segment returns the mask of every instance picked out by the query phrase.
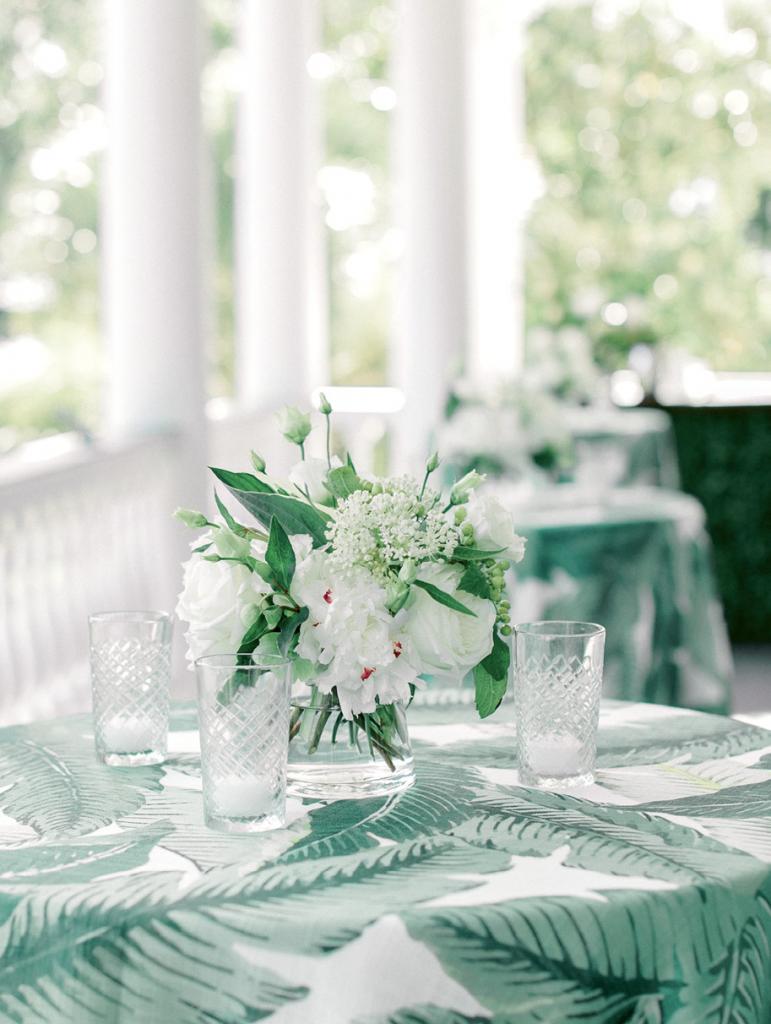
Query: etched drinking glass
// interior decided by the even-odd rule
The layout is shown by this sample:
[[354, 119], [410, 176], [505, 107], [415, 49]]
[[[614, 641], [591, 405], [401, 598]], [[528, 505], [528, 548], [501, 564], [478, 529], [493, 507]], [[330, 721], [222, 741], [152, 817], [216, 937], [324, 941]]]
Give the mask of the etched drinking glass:
[[291, 663], [284, 658], [234, 654], [205, 656], [196, 662], [204, 810], [205, 823], [211, 828], [230, 833], [249, 833], [284, 827], [285, 816]]
[[110, 766], [137, 766], [161, 763], [166, 757], [170, 693], [172, 621], [168, 613], [155, 611], [116, 611], [93, 614], [89, 618], [91, 674], [95, 741], [98, 758]]
[[515, 708], [520, 781], [525, 785], [559, 788], [593, 783], [596, 758], [596, 742], [603, 668], [605, 628], [593, 623], [562, 621], [542, 621], [515, 626], [516, 645]]

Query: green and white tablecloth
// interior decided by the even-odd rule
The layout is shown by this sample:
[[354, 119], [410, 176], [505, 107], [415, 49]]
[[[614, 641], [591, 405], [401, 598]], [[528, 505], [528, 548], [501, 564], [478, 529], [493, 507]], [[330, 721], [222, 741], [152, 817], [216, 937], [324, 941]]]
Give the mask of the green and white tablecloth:
[[566, 409], [566, 424], [573, 440], [575, 464], [573, 474], [576, 483], [594, 486], [642, 486], [649, 485], [675, 488], [679, 487], [679, 474], [672, 426], [669, 416], [661, 410], [644, 408], [623, 410], [611, 407], [586, 407]]
[[603, 708], [597, 785], [568, 796], [519, 787], [512, 725], [504, 721], [473, 722], [471, 709], [434, 707], [415, 710], [411, 726], [416, 749], [417, 785], [394, 799], [291, 806], [291, 825], [283, 831], [247, 838], [218, 836], [203, 827], [194, 712], [179, 708], [173, 716], [172, 759], [165, 766], [112, 770], [94, 763], [89, 718], [2, 730], [0, 745], [0, 1021], [63, 1024], [230, 1024], [263, 1021], [273, 1024], [568, 1024], [575, 1021], [641, 1024], [767, 1024], [771, 1017], [771, 733], [727, 719], [656, 706], [615, 703]]
[[701, 506], [692, 497], [658, 488], [633, 488], [593, 492], [564, 485], [523, 500], [499, 485], [498, 494], [512, 509], [518, 531], [527, 538], [526, 558], [516, 568], [516, 583], [512, 599], [512, 620], [575, 619], [602, 623], [607, 631], [603, 693], [607, 696], [724, 712], [729, 709], [732, 668], [730, 646], [712, 572], [710, 547]]

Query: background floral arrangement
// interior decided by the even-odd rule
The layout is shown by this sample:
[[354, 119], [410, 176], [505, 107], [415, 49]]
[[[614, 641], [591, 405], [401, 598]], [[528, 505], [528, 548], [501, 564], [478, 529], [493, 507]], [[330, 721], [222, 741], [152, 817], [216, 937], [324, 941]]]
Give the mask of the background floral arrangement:
[[570, 469], [573, 463], [573, 449], [566, 406], [549, 391], [538, 377], [526, 375], [516, 381], [504, 379], [486, 383], [463, 379], [455, 382], [445, 407], [445, 419], [437, 437], [446, 459], [446, 464], [460, 474], [476, 469], [496, 475], [506, 473], [526, 476], [534, 472], [542, 471], [557, 475]]
[[326, 420], [326, 459], [305, 457], [305, 442], [311, 430], [310, 416], [289, 407], [279, 416], [283, 435], [300, 449], [301, 457], [285, 485], [267, 476], [264, 460], [252, 452], [253, 473], [238, 473], [216, 468], [211, 471], [256, 520], [255, 526], [239, 523], [215, 492], [220, 519], [212, 522], [201, 512], [178, 510], [176, 515], [189, 526], [205, 529], [184, 569], [184, 584], [176, 612], [189, 626], [186, 636], [190, 661], [207, 654], [238, 652], [279, 653], [293, 658], [295, 678], [304, 682], [343, 718], [370, 732], [388, 720], [382, 711], [398, 701], [408, 701], [429, 676], [473, 672], [477, 710], [482, 718], [494, 712], [506, 690], [509, 665], [509, 610], [504, 583], [505, 570], [524, 555], [524, 540], [516, 534], [509, 514], [495, 498], [475, 491], [483, 478], [473, 471], [456, 482], [445, 499], [428, 484], [440, 461], [435, 454], [428, 462], [421, 482], [407, 476], [370, 480], [358, 474], [349, 456], [345, 462], [330, 454], [330, 407], [323, 395], [320, 409]]

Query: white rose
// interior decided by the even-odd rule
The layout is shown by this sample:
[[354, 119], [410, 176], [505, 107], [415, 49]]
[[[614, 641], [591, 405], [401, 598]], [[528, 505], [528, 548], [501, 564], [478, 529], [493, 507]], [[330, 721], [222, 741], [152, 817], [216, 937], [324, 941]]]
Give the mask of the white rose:
[[[299, 462], [290, 470], [289, 479], [303, 494], [307, 491], [310, 498], [315, 504], [327, 504], [332, 502], [332, 497], [325, 486], [325, 482], [329, 468], [325, 459], [315, 458], [308, 458]], [[336, 456], [331, 457], [331, 469], [342, 467], [342, 461]]]
[[515, 532], [512, 516], [503, 504], [493, 495], [473, 492], [466, 506], [467, 521], [473, 526], [476, 546], [485, 550], [503, 549], [500, 556], [515, 562], [521, 561], [524, 556], [525, 540]]
[[[227, 561], [212, 562], [205, 559], [204, 554], [194, 554], [184, 567], [184, 582], [176, 609], [177, 617], [190, 625], [185, 635], [188, 647], [187, 657], [190, 662], [207, 654], [233, 653], [237, 650], [245, 633], [260, 613], [269, 587], [258, 575], [251, 573], [244, 565]], [[215, 540], [210, 552], [223, 546]], [[225, 547], [229, 544], [230, 538], [226, 538]]]
[[473, 617], [453, 610], [439, 603], [421, 588], [413, 587], [411, 602], [398, 618], [404, 615], [403, 630], [409, 640], [414, 659], [421, 664], [420, 672], [464, 674], [491, 653], [496, 612], [492, 602], [458, 590], [462, 569], [455, 565], [428, 563], [420, 567], [417, 578], [432, 584], [453, 597], [475, 613]]

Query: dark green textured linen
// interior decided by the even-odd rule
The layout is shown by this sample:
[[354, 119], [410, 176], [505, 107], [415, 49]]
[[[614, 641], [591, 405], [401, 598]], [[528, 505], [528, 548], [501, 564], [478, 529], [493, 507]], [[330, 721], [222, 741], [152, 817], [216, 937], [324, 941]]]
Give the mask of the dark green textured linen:
[[63, 1024], [247, 1024], [410, 1024], [615, 1022], [693, 1024], [766, 1024], [771, 1018], [771, 733], [727, 719], [653, 705], [609, 703], [603, 707], [597, 785], [566, 796], [518, 786], [510, 705], [480, 725], [470, 706], [421, 706], [410, 710], [418, 783], [399, 797], [328, 804], [291, 802], [289, 828], [257, 837], [223, 837], [203, 827], [194, 712], [180, 707], [173, 713], [172, 756], [165, 766], [115, 770], [96, 764], [88, 717], [2, 730], [0, 743], [0, 1021]]
[[612, 697], [676, 705], [719, 713], [729, 710], [732, 668], [730, 646], [712, 572], [710, 543], [705, 529], [703, 511], [695, 498], [660, 488], [634, 488], [605, 491], [563, 487], [511, 505], [518, 531], [528, 539], [525, 561], [517, 565], [512, 614], [513, 622], [538, 619], [575, 619], [602, 623], [607, 629], [604, 693]]

